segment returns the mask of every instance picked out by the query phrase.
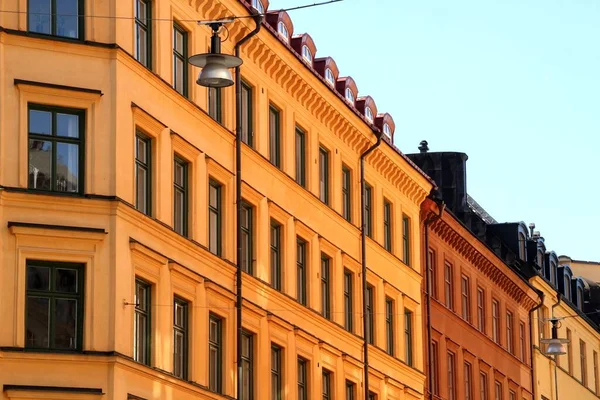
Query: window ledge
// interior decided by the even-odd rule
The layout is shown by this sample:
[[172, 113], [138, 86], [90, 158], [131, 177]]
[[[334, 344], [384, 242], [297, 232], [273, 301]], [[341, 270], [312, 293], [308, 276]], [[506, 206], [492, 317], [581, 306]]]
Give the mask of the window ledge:
[[102, 389], [94, 388], [63, 387], [43, 386], [14, 385], [4, 385], [3, 390], [10, 400], [39, 399], [73, 400], [96, 400], [102, 398], [104, 395]]

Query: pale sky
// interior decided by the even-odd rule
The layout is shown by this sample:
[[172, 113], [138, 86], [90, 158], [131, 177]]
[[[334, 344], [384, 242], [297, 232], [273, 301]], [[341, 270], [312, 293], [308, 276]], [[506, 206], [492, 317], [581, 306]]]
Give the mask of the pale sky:
[[[544, 238], [548, 249], [581, 260], [600, 260], [600, 241], [595, 235], [600, 223], [599, 189], [600, 109], [600, 0], [345, 0], [338, 3], [290, 12], [295, 33], [309, 32], [318, 48], [315, 57], [333, 56], [342, 76], [349, 75], [355, 79], [360, 95], [372, 95], [380, 112], [389, 112], [396, 122], [395, 143], [405, 153], [417, 152], [419, 141], [427, 139], [431, 151], [458, 151], [467, 153], [468, 192], [499, 222], [534, 222]], [[318, 0], [271, 0], [269, 10], [314, 3]]]

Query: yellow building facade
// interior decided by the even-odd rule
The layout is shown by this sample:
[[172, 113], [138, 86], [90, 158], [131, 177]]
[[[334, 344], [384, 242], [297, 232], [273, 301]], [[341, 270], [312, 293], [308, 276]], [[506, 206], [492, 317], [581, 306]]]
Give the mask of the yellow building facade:
[[[542, 257], [543, 241], [538, 243], [538, 252], [537, 263], [541, 272], [530, 279], [530, 283], [544, 294], [543, 304], [536, 312], [536, 323], [533, 330], [536, 339], [533, 348], [537, 398], [544, 400], [575, 399], [596, 399], [600, 397], [600, 381], [598, 361], [600, 349], [600, 331], [598, 327], [598, 314], [595, 306], [598, 287], [590, 284], [576, 275], [567, 264], [563, 264], [563, 257], [558, 258], [554, 252], [547, 252]], [[546, 345], [542, 340], [552, 338], [552, 319], [558, 319], [558, 338], [570, 340], [566, 346], [566, 354], [557, 356], [546, 355]]]
[[[0, 383], [3, 399], [216, 399], [236, 397], [235, 286], [236, 263], [234, 89], [210, 92], [194, 83], [197, 71], [185, 62], [189, 55], [208, 51], [210, 30], [194, 21], [250, 15], [250, 5], [239, 0], [51, 1], [49, 10], [30, 0], [4, 0], [0, 18], [0, 208], [2, 254], [0, 266]], [[434, 185], [391, 144], [393, 122], [388, 114], [378, 114], [372, 98], [359, 98], [352, 78], [340, 78], [329, 58], [334, 81], [316, 71], [315, 44], [304, 35], [300, 53], [294, 49], [288, 20], [287, 38], [266, 20], [260, 33], [241, 48], [246, 142], [242, 147], [243, 211], [243, 366], [245, 399], [363, 398], [363, 338], [360, 236], [359, 155], [375, 141], [376, 124], [388, 137], [366, 160], [369, 232], [367, 242], [369, 322], [369, 389], [373, 399], [422, 399], [424, 395], [421, 251], [419, 232], [419, 207]], [[234, 44], [255, 27], [251, 18], [231, 22], [221, 52], [232, 54]]]

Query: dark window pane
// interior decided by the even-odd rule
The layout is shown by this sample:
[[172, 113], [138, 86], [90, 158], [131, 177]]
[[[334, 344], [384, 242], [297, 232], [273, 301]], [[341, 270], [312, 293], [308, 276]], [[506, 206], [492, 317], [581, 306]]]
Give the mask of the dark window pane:
[[52, 34], [51, 23], [51, 0], [29, 0], [29, 7], [28, 11], [29, 15], [29, 30], [33, 32], [48, 34]]
[[55, 330], [54, 347], [58, 349], [75, 349], [77, 345], [76, 338], [77, 314], [77, 300], [71, 299], [55, 299], [55, 305], [54, 322]]
[[55, 278], [55, 289], [57, 292], [76, 293], [78, 290], [77, 284], [78, 282], [78, 271], [73, 269], [56, 269]]
[[30, 295], [27, 299], [26, 332], [27, 347], [40, 348], [49, 348], [49, 298], [31, 297]]
[[29, 142], [29, 187], [33, 189], [46, 190], [51, 190], [52, 174], [52, 144], [50, 141], [46, 141], [30, 139]]
[[79, 15], [78, 4], [79, 0], [56, 0], [56, 35], [65, 37], [74, 38], [79, 37], [78, 24], [78, 13]]
[[79, 180], [79, 145], [75, 144], [61, 143], [57, 143], [57, 154], [56, 167], [57, 185], [56, 190], [62, 192], [78, 192], [79, 190], [78, 184]]
[[29, 132], [37, 134], [52, 135], [52, 114], [51, 112], [36, 110], [29, 110]]
[[143, 167], [139, 166], [137, 168], [137, 177], [136, 200], [137, 198], [136, 204], [136, 208], [144, 213], [148, 213], [147, 204], [147, 200], [146, 195], [148, 190], [147, 183], [148, 179], [147, 172]]
[[50, 270], [48, 267], [32, 266], [27, 266], [27, 289], [38, 290], [49, 290], [50, 276]]

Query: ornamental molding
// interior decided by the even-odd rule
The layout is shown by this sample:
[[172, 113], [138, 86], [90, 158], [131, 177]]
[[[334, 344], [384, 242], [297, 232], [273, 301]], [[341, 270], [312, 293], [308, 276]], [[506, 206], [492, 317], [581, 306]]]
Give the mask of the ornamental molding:
[[430, 227], [437, 236], [451, 247], [460, 255], [467, 260], [519, 304], [529, 310], [536, 304], [535, 300], [528, 295], [509, 275], [502, 270], [504, 268], [510, 268], [501, 260], [494, 256], [496, 262], [491, 261], [489, 257], [480, 251], [471, 241], [480, 241], [469, 233], [470, 240], [465, 237], [465, 233], [459, 232], [455, 229], [442, 217], [435, 220]]

